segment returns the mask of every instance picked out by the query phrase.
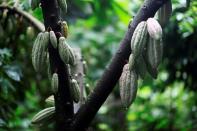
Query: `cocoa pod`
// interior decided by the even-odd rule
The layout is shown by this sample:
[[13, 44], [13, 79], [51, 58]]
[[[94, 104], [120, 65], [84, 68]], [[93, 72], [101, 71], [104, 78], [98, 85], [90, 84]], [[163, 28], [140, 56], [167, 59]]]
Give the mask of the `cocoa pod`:
[[68, 36], [68, 26], [66, 21], [63, 21], [61, 24], [61, 30], [63, 34], [63, 35], [66, 39]]
[[147, 29], [150, 37], [156, 40], [158, 40], [162, 38], [162, 29], [160, 25], [157, 20], [156, 20], [153, 18], [148, 18], [147, 23]]
[[69, 57], [69, 64], [73, 66], [76, 64], [76, 60], [74, 52], [72, 48], [68, 45]]
[[58, 89], [59, 82], [58, 75], [57, 73], [53, 73], [51, 82], [51, 86], [53, 91], [53, 93], [57, 93]]
[[138, 78], [138, 77], [135, 71], [136, 70], [131, 70], [130, 72], [129, 67], [129, 65], [127, 64], [123, 67], [123, 71], [121, 76], [119, 80], [120, 90], [120, 94], [121, 100], [124, 106], [127, 108], [132, 104], [136, 97], [137, 92], [137, 88], [138, 82], [137, 84]]
[[144, 58], [146, 63], [147, 69], [149, 73], [152, 77], [156, 79], [157, 77], [157, 69], [162, 60], [163, 52], [163, 46], [162, 39], [158, 40], [155, 40], [151, 38], [150, 37], [149, 42], [147, 45], [147, 50], [145, 54], [145, 57]]
[[55, 111], [55, 107], [50, 107], [45, 109], [43, 110], [42, 110], [39, 112], [32, 118], [31, 123], [34, 125], [41, 126], [46, 125], [46, 124], [51, 122], [54, 118]]
[[133, 54], [130, 54], [129, 59], [129, 68], [130, 70], [134, 69], [136, 63], [135, 62]]
[[143, 21], [139, 23], [136, 28], [133, 34], [131, 41], [131, 48], [133, 55], [134, 59], [133, 57], [134, 61], [135, 61], [140, 54], [142, 54], [142, 50], [143, 51], [148, 37], [147, 32], [147, 25], [145, 21]]
[[46, 103], [53, 106], [55, 102], [54, 101], [54, 96], [52, 95], [48, 97], [45, 101]]
[[66, 64], [70, 63], [69, 62], [69, 56], [70, 58], [69, 54], [70, 56], [68, 45], [66, 42], [65, 37], [60, 37], [59, 40], [59, 47], [58, 48], [60, 57], [62, 61]]
[[54, 31], [50, 31], [49, 35], [50, 41], [54, 49], [55, 48], [56, 50], [57, 46], [57, 39], [55, 34]]
[[78, 103], [80, 98], [80, 95], [79, 86], [76, 80], [74, 79], [71, 80], [70, 92], [74, 102]]
[[32, 50], [32, 62], [34, 69], [38, 72], [42, 71], [44, 67], [46, 61], [47, 55], [46, 48], [47, 50], [47, 42], [46, 44], [47, 40], [47, 36], [46, 36], [47, 34], [40, 32], [42, 33], [39, 33], [35, 41], [34, 42]]

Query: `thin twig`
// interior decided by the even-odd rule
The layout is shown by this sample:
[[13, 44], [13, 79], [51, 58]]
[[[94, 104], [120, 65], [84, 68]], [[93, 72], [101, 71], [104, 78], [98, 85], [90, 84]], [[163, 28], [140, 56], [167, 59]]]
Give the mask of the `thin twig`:
[[27, 20], [28, 22], [29, 20], [29, 24], [30, 23], [39, 30], [42, 31], [46, 30], [45, 29], [45, 28], [42, 22], [41, 22], [30, 14], [22, 10], [17, 7], [11, 7], [7, 5], [0, 5], [0, 10], [5, 10], [6, 9], [11, 12], [12, 12], [21, 16], [23, 16], [23, 18]]

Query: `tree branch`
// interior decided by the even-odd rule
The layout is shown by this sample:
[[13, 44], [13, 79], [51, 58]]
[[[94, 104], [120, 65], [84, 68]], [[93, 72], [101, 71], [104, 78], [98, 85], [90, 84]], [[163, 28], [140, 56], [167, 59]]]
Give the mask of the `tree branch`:
[[[70, 131], [70, 124], [73, 117], [73, 103], [70, 94], [69, 86], [70, 86], [68, 69], [63, 62], [60, 57], [57, 49], [54, 49], [52, 45], [50, 43], [48, 47], [50, 62], [51, 67], [51, 71], [52, 73], [56, 72], [58, 75], [59, 81], [58, 92], [54, 94], [55, 101], [56, 119], [56, 130], [63, 130]], [[60, 24], [58, 24], [61, 19], [60, 14], [60, 10], [59, 8], [56, 0], [41, 0], [41, 5], [43, 13], [45, 28], [47, 29], [49, 26], [55, 32], [58, 39], [59, 37], [57, 32], [61, 32], [61, 29]]]
[[88, 98], [85, 104], [81, 106], [81, 107], [77, 113], [74, 117], [74, 122], [73, 120], [72, 126], [74, 131], [78, 131], [88, 127], [88, 126], [92, 120], [95, 116], [97, 112], [111, 92], [115, 86], [120, 76], [124, 65], [128, 59], [129, 56], [131, 52], [130, 42], [134, 31], [139, 22], [143, 21], [150, 17], [153, 17], [158, 9], [166, 2], [169, 0], [146, 0], [135, 17], [132, 23], [129, 24], [128, 31], [127, 31], [125, 36], [121, 42], [120, 46], [113, 58], [109, 66], [105, 71], [102, 77], [98, 82], [95, 88], [91, 94]]
[[33, 26], [37, 28], [38, 30], [43, 31], [45, 30], [45, 28], [43, 24], [44, 23], [42, 23], [37, 19], [30, 14], [16, 7], [11, 7], [7, 5], [0, 5], [0, 10], [5, 10], [6, 9], [10, 12], [12, 12], [21, 16], [23, 16], [23, 18], [30, 22]]

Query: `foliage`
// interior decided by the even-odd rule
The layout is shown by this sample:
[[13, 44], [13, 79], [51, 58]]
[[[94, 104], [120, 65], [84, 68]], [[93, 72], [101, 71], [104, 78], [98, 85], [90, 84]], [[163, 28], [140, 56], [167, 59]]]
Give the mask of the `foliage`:
[[[195, 51], [197, 40], [196, 38], [197, 34], [197, 1], [192, 1], [189, 7], [185, 6], [185, 1], [173, 0], [173, 14], [169, 23], [165, 29], [164, 44], [164, 59], [160, 69], [159, 78], [153, 81], [149, 76], [143, 81], [139, 82], [140, 86], [136, 100], [132, 106], [126, 111], [121, 104], [119, 95], [118, 86], [115, 89], [106, 102], [101, 108], [91, 126], [95, 130], [103, 131], [136, 130], [196, 130], [197, 112], [196, 114], [197, 99], [195, 95], [197, 84], [195, 80], [197, 73], [195, 68], [197, 65], [196, 61], [197, 55]], [[46, 80], [47, 76], [46, 73], [36, 75], [31, 63], [31, 56], [30, 54], [34, 37], [30, 38], [26, 33], [26, 28], [32, 25], [25, 20], [10, 14], [5, 18], [2, 18], [2, 11], [0, 11], [1, 20], [0, 21], [3, 31], [3, 35], [0, 34], [0, 125], [0, 129], [5, 130], [35, 130], [30, 124], [31, 117], [37, 112], [45, 106], [44, 99], [51, 94], [49, 87], [49, 81]], [[69, 32], [68, 43], [75, 47], [80, 47], [84, 58], [88, 64], [88, 71], [85, 83], [89, 83], [92, 89], [96, 82], [101, 76], [108, 63], [118, 47], [120, 42], [123, 37], [129, 22], [136, 13], [143, 1], [133, 0], [132, 2], [128, 0], [111, 0], [107, 1], [103, 0], [98, 1], [94, 0], [88, 0], [84, 1], [76, 0], [74, 1], [68, 0], [68, 15], [65, 19], [69, 20]], [[21, 0], [19, 7], [33, 15], [41, 21], [43, 21], [41, 8], [32, 10], [26, 0]], [[12, 6], [15, 2], [10, 0], [5, 2]], [[14, 25], [9, 30], [8, 21]], [[35, 34], [39, 33], [36, 29]], [[46, 129], [52, 129], [51, 127]]]

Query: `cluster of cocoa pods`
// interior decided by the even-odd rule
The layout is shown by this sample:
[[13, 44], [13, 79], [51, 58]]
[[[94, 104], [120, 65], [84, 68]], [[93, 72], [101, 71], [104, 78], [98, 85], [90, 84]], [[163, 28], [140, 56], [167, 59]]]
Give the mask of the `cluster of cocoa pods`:
[[123, 105], [127, 108], [132, 104], [136, 97], [138, 86], [138, 80], [139, 78], [144, 79], [147, 73], [149, 73], [152, 78], [156, 79], [158, 74], [158, 67], [162, 60], [163, 52], [162, 28], [169, 20], [172, 10], [172, 5], [170, 0], [159, 9], [158, 14], [159, 22], [154, 18], [149, 18], [145, 21], [141, 21], [137, 26], [135, 30], [131, 39], [131, 52], [132, 52], [129, 57], [129, 63], [124, 65], [122, 74], [119, 80], [120, 91], [120, 95], [121, 99]]

